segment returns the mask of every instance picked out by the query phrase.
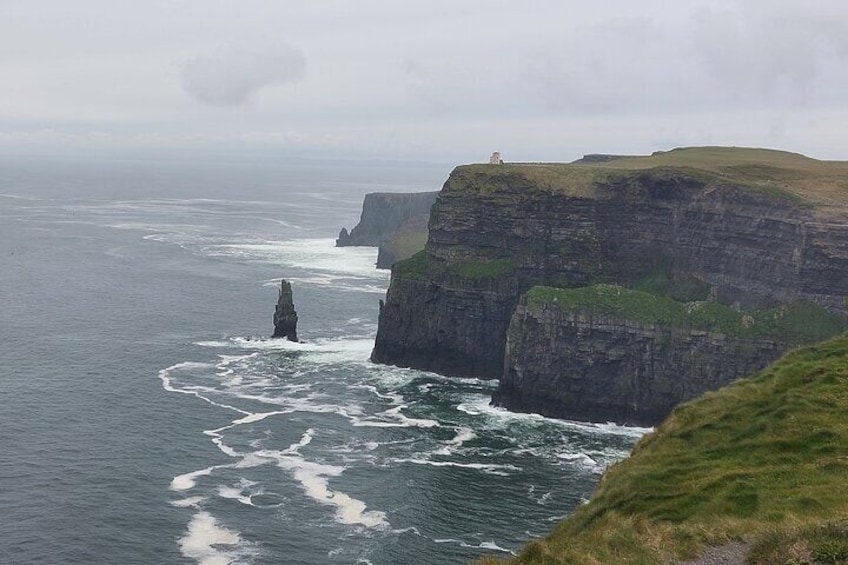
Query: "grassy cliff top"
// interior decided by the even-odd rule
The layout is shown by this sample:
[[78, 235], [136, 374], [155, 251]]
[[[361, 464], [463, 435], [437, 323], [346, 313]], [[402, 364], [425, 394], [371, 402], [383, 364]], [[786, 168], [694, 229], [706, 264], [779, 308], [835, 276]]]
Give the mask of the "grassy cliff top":
[[697, 555], [706, 545], [716, 545], [739, 539], [751, 544], [750, 565], [785, 563], [848, 563], [848, 417], [848, 336], [844, 335], [829, 342], [796, 350], [756, 375], [680, 406], [653, 432], [640, 441], [629, 458], [608, 469], [591, 501], [563, 522], [545, 539], [530, 543], [515, 559], [505, 562], [492, 558], [481, 563], [544, 564], [665, 564]]
[[527, 305], [531, 313], [545, 307], [555, 307], [566, 311], [581, 312], [591, 315], [608, 315], [641, 324], [669, 326], [687, 329], [696, 329], [745, 338], [768, 338], [794, 345], [808, 344], [831, 337], [842, 331], [844, 327], [839, 317], [811, 303], [800, 301], [774, 308], [753, 310], [742, 312], [725, 305], [707, 301], [684, 303], [665, 296], [658, 296], [644, 291], [627, 289], [616, 285], [600, 284], [593, 286], [569, 289], [540, 286], [534, 287], [527, 292]]
[[541, 189], [562, 192], [576, 196], [592, 196], [597, 183], [620, 177], [628, 173], [654, 171], [672, 174], [699, 176], [710, 184], [729, 184], [753, 188], [775, 194], [783, 192], [813, 203], [839, 206], [848, 205], [848, 161], [825, 161], [813, 159], [799, 154], [769, 149], [726, 147], [689, 147], [654, 153], [649, 156], [605, 156], [601, 159], [586, 158], [572, 163], [509, 163], [502, 165], [465, 165], [456, 169], [465, 182], [484, 184], [486, 176], [496, 186], [500, 181], [520, 186], [522, 181]]

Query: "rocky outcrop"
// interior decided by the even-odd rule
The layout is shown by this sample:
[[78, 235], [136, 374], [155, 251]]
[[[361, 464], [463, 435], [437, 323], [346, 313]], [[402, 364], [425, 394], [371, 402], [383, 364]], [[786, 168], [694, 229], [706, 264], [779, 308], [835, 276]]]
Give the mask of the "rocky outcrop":
[[281, 285], [278, 299], [273, 319], [274, 327], [273, 338], [287, 338], [289, 341], [298, 342], [297, 327], [298, 317], [293, 302], [293, 297], [291, 284], [283, 278]]
[[[743, 173], [734, 150], [727, 150], [728, 167], [711, 166], [699, 169], [689, 165], [693, 154], [670, 152], [654, 156], [662, 165], [650, 166], [627, 157], [573, 165], [478, 165], [458, 167], [451, 174], [432, 209], [426, 251], [395, 265], [371, 359], [377, 362], [420, 368], [457, 376], [499, 378], [503, 375], [507, 330], [521, 295], [536, 285], [572, 288], [608, 282], [668, 295], [684, 302], [711, 299], [743, 309], [771, 307], [806, 300], [845, 318], [848, 289], [848, 217], [844, 203], [830, 200], [831, 192], [805, 197], [811, 185], [758, 163], [746, 164]], [[805, 168], [819, 162], [797, 156]], [[677, 158], [686, 166], [667, 166]], [[622, 333], [635, 336], [631, 327]], [[780, 153], [780, 160], [792, 155]]]
[[346, 228], [342, 228], [336, 241], [336, 246], [378, 246], [377, 268], [390, 268], [396, 261], [408, 258], [423, 248], [427, 238], [427, 227], [431, 207], [437, 197], [438, 192], [424, 192], [422, 193], [370, 193], [365, 196], [360, 222], [349, 233]]

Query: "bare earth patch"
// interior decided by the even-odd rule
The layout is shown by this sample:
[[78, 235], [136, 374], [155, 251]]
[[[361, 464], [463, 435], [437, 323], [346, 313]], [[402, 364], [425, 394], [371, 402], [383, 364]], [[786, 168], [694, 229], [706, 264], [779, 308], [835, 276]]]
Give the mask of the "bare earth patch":
[[708, 548], [700, 558], [680, 563], [679, 565], [744, 565], [747, 554], [749, 549], [749, 545], [737, 542], [727, 544]]

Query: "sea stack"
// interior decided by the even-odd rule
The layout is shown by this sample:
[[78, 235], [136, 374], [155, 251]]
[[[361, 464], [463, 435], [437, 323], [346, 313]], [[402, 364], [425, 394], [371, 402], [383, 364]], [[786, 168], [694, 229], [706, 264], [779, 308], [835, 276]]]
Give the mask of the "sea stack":
[[297, 333], [297, 325], [298, 317], [293, 303], [292, 290], [291, 284], [287, 280], [282, 279], [279, 295], [273, 320], [274, 324], [274, 338], [287, 338], [289, 341], [298, 342]]

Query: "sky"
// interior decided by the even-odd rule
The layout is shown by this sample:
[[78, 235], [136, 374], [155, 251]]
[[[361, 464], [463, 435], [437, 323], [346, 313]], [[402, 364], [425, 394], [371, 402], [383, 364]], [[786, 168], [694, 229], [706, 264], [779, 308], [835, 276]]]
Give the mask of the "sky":
[[506, 161], [571, 161], [586, 153], [643, 153], [691, 145], [761, 146], [791, 150], [826, 159], [848, 159], [848, 7], [843, 0], [677, 0], [607, 0], [603, 2], [560, 0], [299, 0], [0, 0], [0, 155], [213, 155], [478, 162], [497, 149]]

